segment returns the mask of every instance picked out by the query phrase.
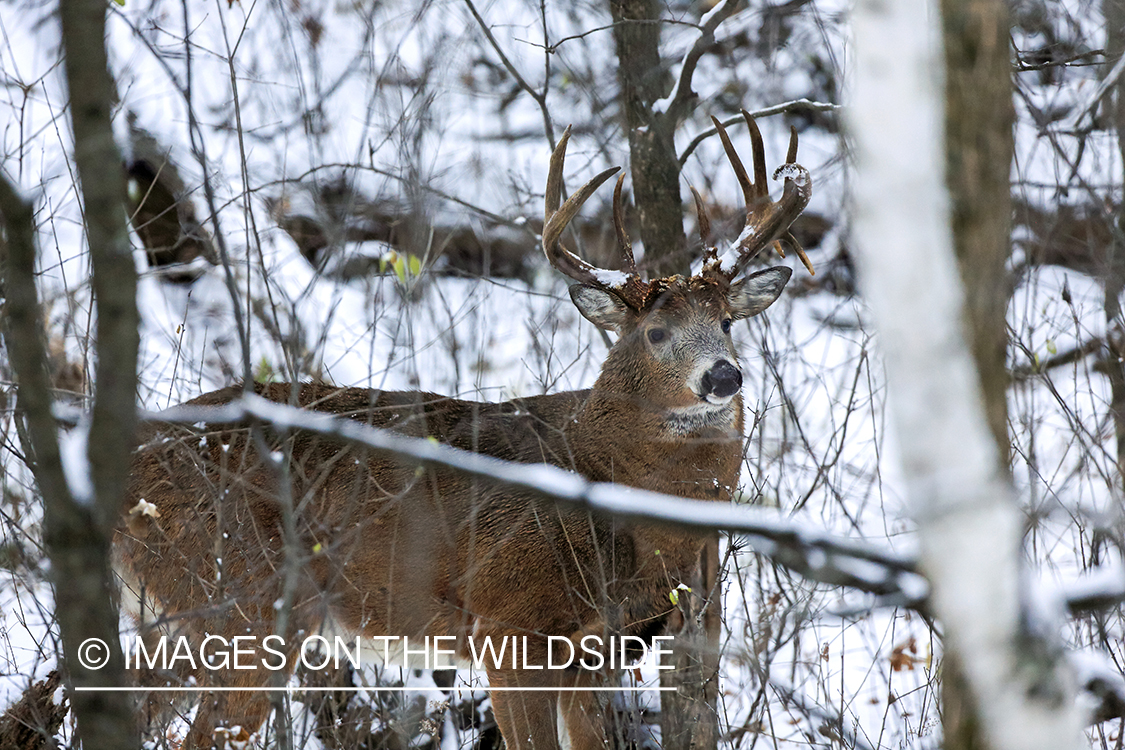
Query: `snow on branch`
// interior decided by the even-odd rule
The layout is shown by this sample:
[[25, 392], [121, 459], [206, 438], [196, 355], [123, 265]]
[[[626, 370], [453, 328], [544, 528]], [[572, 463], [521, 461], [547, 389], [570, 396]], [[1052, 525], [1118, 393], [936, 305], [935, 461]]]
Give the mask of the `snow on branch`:
[[1071, 652], [1068, 656], [1079, 686], [1085, 693], [1081, 698], [1093, 704], [1087, 706], [1086, 717], [1087, 726], [1114, 719], [1125, 717], [1125, 681], [1119, 669], [1104, 652], [1087, 650]]
[[563, 503], [611, 515], [617, 518], [673, 525], [680, 529], [723, 530], [739, 536], [748, 546], [810, 580], [833, 585], [843, 585], [879, 595], [893, 595], [903, 602], [920, 603], [928, 596], [928, 584], [916, 570], [915, 556], [897, 553], [872, 543], [835, 536], [765, 509], [680, 498], [608, 483], [592, 482], [575, 473], [545, 464], [519, 464], [458, 449], [422, 438], [413, 438], [344, 418], [269, 401], [249, 393], [229, 404], [217, 407], [179, 406], [157, 413], [141, 413], [145, 421], [181, 424], [243, 424], [257, 420], [280, 430], [301, 430], [451, 468], [531, 491]]
[[1064, 584], [1059, 592], [1067, 610], [1074, 615], [1088, 612], [1109, 610], [1125, 601], [1125, 566], [1119, 558], [1096, 568], [1079, 578]]

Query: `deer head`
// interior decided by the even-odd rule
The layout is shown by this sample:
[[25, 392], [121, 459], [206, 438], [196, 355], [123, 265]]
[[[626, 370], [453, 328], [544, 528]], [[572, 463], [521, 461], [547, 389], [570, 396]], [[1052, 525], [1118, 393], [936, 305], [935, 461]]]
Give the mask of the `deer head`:
[[[551, 265], [577, 282], [570, 287], [571, 298], [583, 316], [601, 328], [618, 333], [620, 339], [608, 356], [599, 384], [603, 390], [643, 394], [648, 405], [664, 412], [677, 433], [709, 426], [734, 426], [734, 398], [740, 393], [742, 375], [730, 334], [732, 322], [758, 314], [778, 298], [792, 271], [780, 265], [743, 276], [742, 270], [756, 254], [786, 238], [811, 271], [813, 267], [788, 229], [812, 196], [810, 172], [796, 163], [797, 137], [793, 130], [786, 163], [775, 172], [775, 178], [784, 177], [784, 191], [778, 202], [769, 199], [762, 137], [752, 117], [743, 111], [752, 139], [755, 180], [751, 182], [722, 125], [713, 118], [744, 195], [747, 213], [744, 229], [728, 251], [721, 254], [715, 245], [706, 246], [700, 271], [688, 278], [678, 275], [647, 280], [639, 273], [624, 225], [621, 195], [624, 174], [618, 179], [613, 200], [614, 225], [623, 259], [621, 271], [595, 267], [564, 247], [560, 238], [567, 225], [594, 191], [619, 169], [609, 169], [594, 177], [560, 206], [563, 167], [570, 129], [564, 133], [552, 155], [545, 197], [544, 251]], [[700, 195], [693, 188], [703, 244], [710, 239], [710, 224]]]

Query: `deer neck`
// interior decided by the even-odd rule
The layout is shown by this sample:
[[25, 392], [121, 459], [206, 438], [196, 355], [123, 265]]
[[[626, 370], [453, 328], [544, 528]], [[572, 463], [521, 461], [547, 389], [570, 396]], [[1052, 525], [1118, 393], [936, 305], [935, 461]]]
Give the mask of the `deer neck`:
[[[718, 426], [696, 425], [686, 432], [678, 416], [653, 407], [652, 400], [600, 378], [571, 428], [572, 444], [582, 448], [576, 452], [581, 474], [594, 481], [606, 481], [691, 499], [730, 502], [739, 477], [742, 457], [742, 402], [740, 394], [730, 401], [730, 420], [721, 420]], [[669, 595], [681, 585], [692, 586], [702, 547], [712, 535], [677, 527], [625, 522], [616, 525], [616, 533], [630, 542], [635, 566], [615, 587], [615, 597], [640, 609], [633, 616], [645, 618], [668, 607]]]
[[737, 483], [743, 439], [742, 399], [737, 395], [722, 409], [712, 409], [686, 414], [653, 406], [652, 399], [603, 375], [591, 390], [588, 400], [567, 431], [570, 444], [578, 447], [576, 468], [590, 480], [615, 482], [644, 489], [696, 499], [730, 500], [732, 488]]

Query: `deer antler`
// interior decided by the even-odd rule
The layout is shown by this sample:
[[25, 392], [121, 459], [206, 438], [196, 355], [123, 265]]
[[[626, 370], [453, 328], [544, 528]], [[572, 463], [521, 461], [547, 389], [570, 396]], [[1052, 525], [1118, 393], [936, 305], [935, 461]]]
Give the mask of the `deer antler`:
[[628, 273], [637, 274], [636, 264], [632, 249], [632, 244], [624, 225], [622, 198], [622, 188], [626, 174], [622, 172], [615, 186], [613, 198], [613, 217], [618, 244], [623, 256], [623, 269]]
[[774, 246], [784, 258], [779, 240], [785, 239], [795, 250], [810, 274], [815, 274], [814, 269], [803, 249], [790, 231], [790, 225], [808, 204], [812, 190], [811, 177], [807, 169], [796, 163], [798, 137], [795, 129], [791, 129], [791, 136], [786, 163], [774, 171], [774, 178], [785, 177], [782, 197], [776, 202], [769, 200], [763, 141], [759, 130], [752, 116], [747, 111], [741, 110], [750, 130], [754, 175], [754, 182], [750, 181], [725, 129], [716, 117], [712, 117], [727, 155], [744, 194], [747, 216], [743, 230], [731, 248], [720, 258], [715, 250], [710, 252], [703, 271], [732, 280], [753, 257], [767, 246]]
[[552, 153], [545, 195], [545, 222], [542, 235], [542, 245], [547, 258], [553, 267], [576, 281], [616, 292], [628, 304], [636, 309], [642, 307], [650, 285], [642, 279], [637, 271], [629, 239], [624, 228], [621, 192], [623, 178], [619, 179], [614, 193], [613, 214], [618, 243], [623, 255], [623, 271], [618, 271], [599, 268], [587, 262], [562, 246], [560, 239], [563, 231], [585, 202], [603, 182], [620, 170], [617, 166], [602, 172], [589, 181], [560, 206], [564, 160], [571, 131], [569, 125]]
[[716, 255], [715, 249], [710, 246], [709, 242], [711, 234], [711, 227], [709, 215], [701, 195], [699, 193], [694, 186], [689, 186], [694, 200], [696, 210], [699, 233], [701, 243], [708, 248], [707, 255], [712, 256]]

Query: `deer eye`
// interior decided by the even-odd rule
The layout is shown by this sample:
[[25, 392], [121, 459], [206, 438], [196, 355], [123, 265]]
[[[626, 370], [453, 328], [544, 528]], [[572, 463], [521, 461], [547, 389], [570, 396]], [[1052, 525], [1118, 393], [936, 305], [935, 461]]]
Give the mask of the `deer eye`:
[[732, 321], [728, 318], [723, 320], [721, 324], [721, 329], [724, 334], [729, 334], [731, 329], [731, 325]]
[[650, 341], [655, 344], [664, 340], [666, 336], [666, 330], [658, 328], [653, 328], [648, 331], [648, 337]]

